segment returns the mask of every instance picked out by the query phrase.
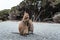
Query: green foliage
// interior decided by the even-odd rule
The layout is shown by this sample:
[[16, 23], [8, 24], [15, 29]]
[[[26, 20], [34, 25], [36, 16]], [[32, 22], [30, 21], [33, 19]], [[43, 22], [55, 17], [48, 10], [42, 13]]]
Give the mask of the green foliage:
[[60, 3], [60, 0], [56, 0], [55, 2], [56, 4]]
[[27, 4], [23, 1], [19, 4], [20, 8], [21, 8], [25, 6]]
[[15, 6], [11, 8], [11, 12], [16, 10], [16, 6]]
[[34, 2], [39, 1], [41, 0], [23, 0], [25, 1], [29, 1]]
[[10, 9], [5, 9], [0, 11], [0, 16], [3, 16], [5, 14], [9, 14]]

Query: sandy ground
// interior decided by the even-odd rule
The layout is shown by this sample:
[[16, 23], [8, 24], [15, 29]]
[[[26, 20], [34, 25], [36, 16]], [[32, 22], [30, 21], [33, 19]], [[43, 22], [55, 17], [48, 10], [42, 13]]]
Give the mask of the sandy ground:
[[4, 21], [6, 22], [1, 22], [0, 25], [0, 40], [60, 40], [60, 24], [52, 23], [54, 24], [48, 23], [37, 23], [33, 22], [34, 28], [34, 34], [30, 34], [26, 36], [21, 36], [18, 31], [18, 26], [19, 22], [17, 21]]

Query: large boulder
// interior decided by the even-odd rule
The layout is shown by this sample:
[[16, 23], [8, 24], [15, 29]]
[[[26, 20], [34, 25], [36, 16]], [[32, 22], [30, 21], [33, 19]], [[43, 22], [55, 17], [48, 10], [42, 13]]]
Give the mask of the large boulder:
[[59, 23], [60, 23], [60, 12], [58, 12], [55, 16], [54, 14], [53, 20], [54, 22]]

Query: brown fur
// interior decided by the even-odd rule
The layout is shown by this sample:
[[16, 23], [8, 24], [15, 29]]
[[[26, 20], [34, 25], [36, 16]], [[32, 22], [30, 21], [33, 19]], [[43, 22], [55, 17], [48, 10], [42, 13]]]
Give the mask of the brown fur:
[[20, 24], [19, 22], [19, 31], [21, 35], [25, 35], [30, 33], [29, 32], [30, 30], [33, 34], [33, 26], [32, 22], [29, 18], [29, 14], [25, 12], [22, 20]]

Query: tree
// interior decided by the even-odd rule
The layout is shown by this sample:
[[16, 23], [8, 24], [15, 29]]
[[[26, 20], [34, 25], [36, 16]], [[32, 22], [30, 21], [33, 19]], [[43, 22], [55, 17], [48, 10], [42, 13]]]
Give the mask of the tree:
[[0, 13], [0, 20], [4, 20], [3, 21], [8, 19], [9, 14], [10, 10], [11, 9], [3, 9], [5, 10], [1, 10]]
[[0, 16], [2, 16], [6, 14], [9, 14], [10, 9], [5, 9], [0, 11]]

